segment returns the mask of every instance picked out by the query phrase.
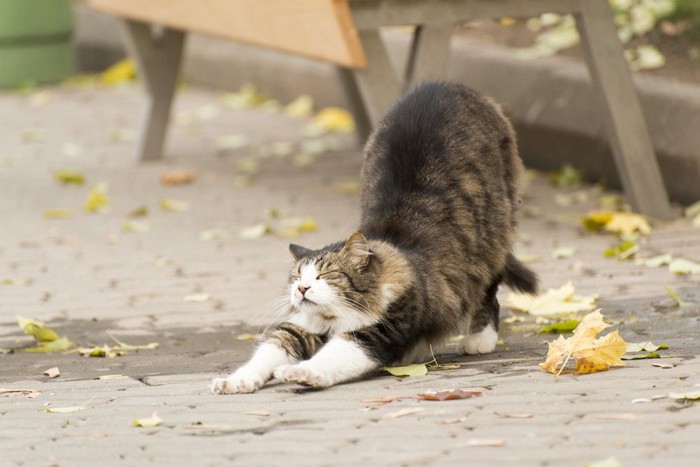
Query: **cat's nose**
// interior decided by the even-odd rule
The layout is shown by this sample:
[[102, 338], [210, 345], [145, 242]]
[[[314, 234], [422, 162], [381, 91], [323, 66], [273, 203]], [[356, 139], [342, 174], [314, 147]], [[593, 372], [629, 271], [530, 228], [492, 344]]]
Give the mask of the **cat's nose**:
[[299, 292], [303, 295], [304, 295], [306, 291], [310, 289], [310, 286], [300, 285], [298, 287]]

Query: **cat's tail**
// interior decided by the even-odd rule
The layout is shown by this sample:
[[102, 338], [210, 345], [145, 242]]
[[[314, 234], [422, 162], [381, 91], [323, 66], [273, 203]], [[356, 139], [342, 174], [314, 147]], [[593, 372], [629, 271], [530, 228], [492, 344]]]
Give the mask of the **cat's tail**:
[[525, 293], [536, 294], [538, 287], [538, 279], [535, 273], [518, 260], [512, 253], [509, 253], [503, 275], [503, 282], [511, 288]]

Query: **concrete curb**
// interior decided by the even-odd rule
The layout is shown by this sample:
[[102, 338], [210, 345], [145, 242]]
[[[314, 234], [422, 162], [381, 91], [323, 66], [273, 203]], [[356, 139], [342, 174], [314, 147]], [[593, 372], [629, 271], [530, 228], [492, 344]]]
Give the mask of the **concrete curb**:
[[[509, 49], [454, 40], [449, 79], [465, 83], [493, 97], [503, 105], [515, 124], [523, 157], [528, 166], [547, 170], [559, 167], [566, 162], [580, 168], [589, 180], [603, 180], [613, 186], [620, 186], [604, 133], [605, 129], [597, 102], [593, 100], [586, 66], [565, 58], [521, 59]], [[190, 83], [235, 90], [244, 82], [254, 82], [264, 91], [284, 101], [310, 91], [319, 105], [348, 105], [332, 65], [263, 49], [192, 35], [188, 44], [183, 74]], [[700, 87], [653, 77], [636, 75], [635, 80], [665, 181], [672, 199], [684, 203], [695, 202], [700, 196]], [[118, 24], [110, 18], [79, 6], [76, 39], [80, 64], [87, 69], [103, 68], [123, 53]], [[409, 37], [392, 30], [383, 36], [397, 70], [403, 69]]]

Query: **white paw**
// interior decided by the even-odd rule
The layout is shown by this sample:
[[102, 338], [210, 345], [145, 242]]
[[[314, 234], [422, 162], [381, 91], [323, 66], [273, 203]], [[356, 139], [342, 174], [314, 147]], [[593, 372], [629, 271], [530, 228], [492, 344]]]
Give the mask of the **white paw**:
[[265, 382], [262, 378], [256, 375], [240, 375], [236, 373], [226, 378], [213, 378], [211, 386], [211, 391], [215, 394], [228, 394], [251, 393], [262, 387]]
[[332, 386], [332, 382], [324, 375], [310, 368], [309, 366], [302, 363], [297, 365], [282, 365], [274, 372], [274, 376], [278, 379], [284, 382], [301, 384], [317, 388]]
[[465, 353], [468, 354], [483, 354], [493, 352], [496, 346], [498, 338], [497, 332], [495, 330], [490, 324], [481, 331], [467, 336], [464, 341], [462, 346]]

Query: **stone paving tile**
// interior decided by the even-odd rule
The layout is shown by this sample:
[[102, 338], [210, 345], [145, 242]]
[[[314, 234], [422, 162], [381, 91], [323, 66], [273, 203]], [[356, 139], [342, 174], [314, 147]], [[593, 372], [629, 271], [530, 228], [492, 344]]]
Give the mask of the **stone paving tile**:
[[[603, 258], [602, 253], [615, 239], [582, 231], [577, 218], [597, 205], [594, 188], [552, 189], [541, 174], [531, 178], [524, 205], [541, 207], [541, 217], [522, 217], [518, 250], [539, 255], [543, 260], [532, 264], [547, 289], [572, 280], [580, 294], [598, 293], [603, 311], [629, 343], [650, 339], [669, 343], [672, 369], [653, 368], [651, 360], [630, 361], [628, 367], [594, 375], [553, 377], [537, 368], [554, 336], [539, 335], [534, 319], [502, 325], [503, 342], [492, 355], [473, 357], [440, 356], [441, 361], [462, 363], [461, 369], [431, 372], [426, 377], [401, 379], [383, 375], [322, 391], [305, 391], [295, 386], [272, 385], [253, 395], [221, 397], [208, 393], [209, 380], [246, 360], [254, 343], [237, 337], [260, 332], [279, 313], [274, 300], [285, 295], [288, 239], [269, 236], [254, 240], [238, 239], [238, 229], [264, 220], [265, 208], [292, 209], [296, 215], [315, 218], [320, 229], [292, 240], [315, 247], [341, 238], [354, 228], [358, 214], [358, 198], [337, 192], [333, 184], [357, 178], [361, 157], [350, 136], [337, 137], [338, 150], [318, 157], [309, 167], [296, 167], [289, 156], [265, 158], [250, 187], [235, 186], [236, 167], [270, 141], [301, 141], [305, 122], [262, 110], [231, 110], [219, 106], [215, 92], [188, 88], [179, 94], [165, 160], [136, 165], [131, 156], [133, 142], [115, 142], [109, 135], [114, 128], [136, 128], [141, 98], [138, 89], [127, 87], [97, 89], [49, 89], [49, 102], [39, 108], [31, 107], [31, 97], [0, 93], [3, 124], [0, 128], [0, 282], [0, 333], [0, 349], [29, 344], [15, 325], [15, 313], [47, 321], [51, 327], [83, 345], [111, 342], [105, 330], [130, 343], [160, 342], [159, 348], [112, 359], [87, 359], [74, 355], [0, 354], [0, 386], [42, 390], [38, 399], [0, 397], [0, 465], [218, 465], [229, 463], [244, 465], [582, 465], [614, 455], [624, 466], [695, 465], [700, 452], [696, 439], [700, 424], [700, 405], [663, 399], [632, 405], [632, 399], [699, 390], [700, 285], [697, 276], [673, 276], [663, 268], [651, 269]], [[644, 256], [667, 252], [700, 261], [700, 231], [683, 218], [669, 223], [655, 223], [652, 235], [641, 241]], [[432, 388], [483, 387], [483, 397], [439, 403], [405, 399], [377, 407], [362, 400], [389, 395], [412, 396]], [[108, 182], [113, 209], [103, 216], [80, 213], [89, 185]], [[151, 232], [139, 234], [120, 230], [127, 213], [147, 203]], [[195, 169], [200, 176], [192, 185], [173, 187], [158, 184], [162, 172], [174, 169]], [[60, 186], [51, 179], [54, 169], [80, 169], [89, 179], [85, 187]], [[253, 146], [223, 153], [216, 146], [218, 136], [245, 133]], [[192, 209], [184, 213], [162, 212], [156, 205], [161, 197], [191, 201]], [[67, 220], [45, 220], [41, 212], [54, 207], [74, 207], [77, 216]], [[158, 428], [140, 429], [129, 426], [134, 417], [149, 417], [155, 410], [164, 421]], [[588, 199], [568, 207], [557, 205], [557, 198], [580, 189]], [[87, 410], [62, 415], [42, 412], [48, 402], [52, 408], [86, 404]], [[202, 230], [225, 228], [231, 237], [207, 242], [199, 239]], [[554, 260], [550, 251], [559, 246], [577, 246], [573, 258]], [[501, 439], [506, 444], [498, 447], [467, 447], [469, 439]], [[676, 309], [665, 291], [667, 284], [691, 304]], [[112, 373], [126, 373], [130, 378], [103, 382], [91, 378]], [[209, 300], [199, 303], [184, 302], [183, 296], [208, 292]], [[382, 417], [409, 407], [424, 410], [395, 419]], [[26, 142], [29, 129], [43, 129], [44, 141]], [[62, 377], [48, 381], [41, 373], [57, 364]], [[61, 147], [68, 142], [77, 145], [83, 153], [67, 157]], [[533, 413], [530, 419], [505, 418], [503, 414]], [[197, 421], [215, 428], [186, 428]], [[250, 410], [269, 411], [269, 416], [245, 414]]]

